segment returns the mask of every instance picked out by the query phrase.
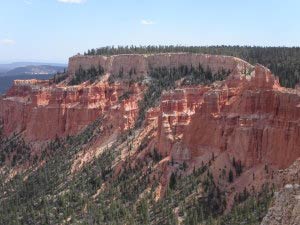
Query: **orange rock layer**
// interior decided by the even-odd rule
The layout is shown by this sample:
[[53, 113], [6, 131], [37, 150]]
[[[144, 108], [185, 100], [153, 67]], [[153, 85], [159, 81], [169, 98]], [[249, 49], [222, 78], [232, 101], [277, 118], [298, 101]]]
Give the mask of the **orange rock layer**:
[[225, 81], [210, 87], [181, 88], [164, 95], [157, 115], [158, 125], [158, 147], [162, 155], [166, 156], [170, 155], [176, 161], [192, 161], [200, 165], [203, 155], [207, 154], [228, 152], [230, 156], [240, 160], [248, 168], [261, 163], [270, 165], [276, 168], [286, 168], [300, 156], [300, 93], [295, 90], [289, 90], [281, 87], [269, 70], [262, 66], [258, 65], [250, 76], [230, 77]]
[[6, 95], [0, 99], [0, 118], [2, 118], [4, 125], [4, 133], [9, 136], [13, 133], [17, 133], [21, 132], [26, 139], [32, 141], [42, 141], [52, 139], [57, 136], [63, 136], [75, 134], [93, 121], [98, 117], [106, 114], [112, 117], [111, 126], [117, 127], [121, 131], [126, 129], [134, 125], [134, 119], [138, 112], [137, 102], [139, 99], [138, 97], [120, 101], [118, 99], [124, 92], [129, 90], [134, 94], [139, 93], [141, 88], [137, 85], [125, 86], [118, 84], [110, 85], [106, 82], [102, 82], [91, 86], [81, 86], [67, 87], [45, 86], [38, 83], [26, 82], [16, 82]]
[[[157, 123], [157, 134], [155, 141], [160, 152], [164, 156], [169, 156], [177, 161], [190, 161], [197, 164], [203, 155], [213, 152], [217, 154], [226, 152], [243, 162], [247, 168], [259, 163], [266, 163], [278, 168], [285, 168], [300, 156], [300, 94], [295, 90], [291, 90], [280, 87], [278, 82], [268, 69], [259, 65], [253, 66], [235, 57], [180, 53], [178, 54], [122, 55], [109, 57], [101, 56], [75, 56], [70, 58], [68, 72], [71, 77], [81, 67], [86, 70], [92, 66], [103, 66], [107, 77], [117, 73], [122, 69], [125, 74], [134, 69], [138, 75], [147, 79], [147, 73], [151, 68], [160, 67], [174, 68], [185, 65], [209, 67], [215, 72], [222, 69], [230, 70], [231, 73], [227, 80], [208, 86], [180, 87], [163, 95], [159, 106], [148, 111], [145, 124]], [[5, 135], [21, 132], [28, 141], [43, 141], [52, 139], [56, 136], [63, 136], [74, 134], [102, 115], [108, 117], [113, 129], [121, 132], [133, 126], [139, 113], [138, 102], [142, 98], [145, 86], [137, 83], [131, 84], [121, 81], [111, 84], [104, 80], [92, 85], [69, 86], [49, 84], [35, 80], [27, 81], [16, 81], [13, 87], [0, 100], [0, 118], [3, 122]], [[134, 93], [126, 100], [120, 100], [120, 96], [127, 92]]]

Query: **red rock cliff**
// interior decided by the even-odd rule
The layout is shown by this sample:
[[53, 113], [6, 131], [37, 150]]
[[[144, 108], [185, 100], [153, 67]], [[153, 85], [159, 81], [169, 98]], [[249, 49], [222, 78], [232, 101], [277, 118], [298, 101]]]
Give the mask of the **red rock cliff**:
[[[189, 160], [199, 164], [203, 156], [215, 152], [216, 154], [229, 153], [239, 159], [248, 167], [260, 163], [268, 163], [280, 168], [290, 165], [300, 154], [300, 97], [296, 90], [290, 90], [280, 87], [278, 82], [268, 69], [259, 65], [253, 66], [235, 57], [180, 53], [178, 54], [122, 55], [114, 56], [75, 56], [70, 58], [68, 72], [71, 77], [79, 67], [87, 69], [93, 66], [101, 65], [105, 68], [106, 77], [119, 72], [122, 67], [127, 74], [133, 67], [140, 76], [147, 76], [148, 69], [158, 67], [178, 67], [182, 65], [189, 65], [209, 67], [214, 71], [226, 69], [231, 71], [231, 75], [224, 81], [208, 86], [182, 87], [163, 94], [159, 107], [150, 110], [147, 117], [149, 123], [157, 123], [157, 135], [156, 140], [159, 150], [163, 156], [171, 156], [178, 161]], [[9, 135], [13, 133], [23, 132], [24, 137], [32, 141], [48, 140], [58, 136], [74, 134], [94, 120], [100, 115], [104, 115], [110, 118], [110, 126], [121, 132], [133, 126], [138, 114], [138, 101], [142, 98], [145, 85], [136, 83], [131, 85], [121, 81], [111, 84], [104, 80], [91, 85], [84, 84], [77, 86], [51, 85], [36, 80], [26, 81], [16, 81], [14, 85], [5, 96], [0, 99], [0, 117], [3, 121], [5, 134]], [[119, 97], [129, 91], [133, 93], [129, 99], [120, 101]]]
[[43, 83], [24, 81], [25, 82], [16, 81], [14, 85], [0, 101], [0, 117], [3, 121], [5, 134], [9, 135], [14, 132], [16, 133], [23, 132], [23, 136], [27, 139], [31, 141], [47, 140], [52, 139], [56, 136], [64, 136], [74, 134], [96, 119], [97, 117], [106, 113], [114, 118], [111, 123], [121, 131], [130, 127], [134, 124], [134, 118], [138, 112], [137, 105], [138, 97], [125, 100], [119, 102], [118, 97], [122, 95], [124, 91], [131, 90], [133, 94], [139, 93], [141, 88], [137, 85], [125, 86], [118, 84], [110, 85], [106, 82], [103, 82], [88, 86], [60, 87], [46, 85]]
[[[2, 118], [4, 123], [4, 130], [6, 135], [22, 132], [25, 137], [29, 140], [48, 140], [58, 136], [63, 136], [76, 133], [91, 122], [100, 115], [106, 114], [113, 117], [112, 120], [122, 130], [133, 126], [138, 110], [137, 104], [141, 97], [143, 88], [138, 85], [129, 85], [122, 81], [112, 84], [108, 83], [104, 80], [92, 85], [67, 86], [63, 85], [51, 85], [44, 81], [31, 80], [27, 81], [15, 81], [14, 85], [0, 101], [0, 118]], [[162, 54], [140, 55], [94, 56], [75, 56], [70, 58], [68, 72], [71, 78], [79, 68], [88, 69], [93, 66], [97, 68], [100, 65], [104, 67], [106, 76], [117, 74], [122, 69], [125, 74], [134, 69], [139, 76], [147, 76], [147, 72], [150, 68], [161, 67], [178, 67], [181, 65], [189, 65], [209, 67], [214, 71], [225, 69], [232, 71], [232, 74], [239, 75], [243, 70], [251, 69], [251, 65], [237, 58], [225, 56], [217, 56], [198, 54], [179, 53], [181, 54]], [[119, 102], [118, 98], [128, 91], [134, 94], [130, 99]]]
[[158, 139], [158, 146], [162, 155], [171, 155], [173, 159], [179, 161], [188, 160], [200, 164], [205, 155], [211, 155], [212, 151], [217, 154], [228, 153], [238, 159], [242, 160], [243, 164], [248, 168], [260, 163], [272, 165], [277, 168], [285, 168], [300, 156], [300, 95], [294, 90], [290, 90], [280, 87], [279, 83], [267, 68], [257, 65], [254, 72], [247, 76], [231, 76], [225, 81], [210, 87], [183, 88], [167, 93], [163, 96], [158, 115], [159, 126]]

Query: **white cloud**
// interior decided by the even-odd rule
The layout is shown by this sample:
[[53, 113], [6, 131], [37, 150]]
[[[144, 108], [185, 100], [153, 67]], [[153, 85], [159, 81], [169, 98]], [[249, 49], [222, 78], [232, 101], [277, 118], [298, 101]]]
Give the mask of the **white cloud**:
[[77, 4], [84, 3], [87, 1], [85, 0], [57, 0], [58, 2], [65, 3]]
[[144, 20], [141, 20], [141, 24], [144, 25], [152, 25], [157, 24], [153, 21], [149, 20], [142, 19]]
[[32, 1], [30, 0], [24, 0], [24, 3], [28, 5], [31, 5], [32, 3]]
[[14, 45], [16, 42], [14, 40], [10, 39], [1, 39], [0, 42], [0, 44], [5, 45]]

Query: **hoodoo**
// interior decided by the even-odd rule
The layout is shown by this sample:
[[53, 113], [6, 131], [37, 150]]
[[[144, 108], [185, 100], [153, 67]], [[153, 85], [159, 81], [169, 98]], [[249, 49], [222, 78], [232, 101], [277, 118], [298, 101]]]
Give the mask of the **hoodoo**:
[[[109, 116], [109, 125], [118, 133], [134, 127], [139, 111], [139, 102], [148, 85], [143, 80], [151, 79], [150, 71], [159, 68], [165, 68], [169, 70], [182, 67], [192, 68], [196, 67], [209, 68], [212, 74], [222, 70], [229, 71], [229, 75], [224, 81], [218, 81], [212, 85], [197, 85], [189, 86], [182, 84], [178, 84], [175, 89], [162, 94], [161, 100], [155, 108], [150, 108], [146, 124], [156, 123], [157, 128], [155, 140], [159, 153], [165, 156], [172, 156], [174, 160], [182, 161], [189, 160], [196, 164], [201, 164], [203, 156], [229, 154], [241, 160], [246, 167], [251, 167], [261, 163], [268, 164], [278, 168], [287, 168], [300, 154], [300, 122], [300, 97], [298, 91], [282, 88], [273, 74], [266, 68], [260, 65], [253, 66], [246, 62], [235, 57], [184, 53], [166, 54], [98, 56], [75, 56], [70, 58], [67, 81], [57, 84], [52, 82], [32, 80], [24, 81], [15, 81], [13, 87], [1, 99], [0, 118], [2, 118], [4, 132], [8, 137], [14, 133], [21, 133], [24, 138], [29, 141], [47, 141], [59, 136], [73, 135], [77, 133], [101, 115]], [[92, 84], [87, 82], [73, 86], [67, 84], [75, 75], [78, 70], [87, 70], [99, 66], [104, 68], [105, 75], [98, 81]], [[118, 75], [121, 70], [124, 76], [111, 83], [109, 78]], [[136, 77], [140, 77], [139, 81], [135, 81]], [[134, 70], [134, 75], [129, 74]], [[129, 96], [124, 99], [124, 94]]]
[[[68, 79], [71, 80], [79, 69], [86, 70], [93, 68], [103, 67], [107, 77], [118, 75], [121, 70], [124, 75], [123, 79], [119, 79], [117, 83], [111, 84], [104, 76], [104, 79], [94, 84], [83, 84], [74, 86], [70, 86], [63, 84], [53, 84], [42, 81], [31, 80], [29, 81], [15, 81], [13, 86], [1, 100], [0, 118], [3, 118], [4, 124], [4, 131], [7, 136], [13, 133], [23, 132], [25, 137], [29, 140], [48, 140], [58, 136], [65, 136], [75, 134], [94, 120], [99, 116], [109, 112], [116, 113], [115, 118], [122, 118], [117, 121], [117, 126], [122, 128], [131, 127], [134, 119], [129, 117], [136, 115], [137, 109], [137, 103], [143, 90], [143, 85], [133, 84], [135, 85], [128, 84], [129, 75], [130, 71], [135, 71], [131, 79], [135, 79], [139, 77], [146, 79], [150, 69], [159, 68], [179, 68], [180, 66], [197, 67], [200, 65], [204, 68], [209, 68], [214, 72], [224, 69], [230, 70], [233, 75], [252, 67], [248, 63], [233, 57], [183, 53], [181, 54], [128, 55], [107, 56], [75, 56], [70, 58], [68, 69]], [[126, 93], [133, 93], [133, 97], [130, 99], [131, 103], [127, 101], [119, 102], [118, 98]]]

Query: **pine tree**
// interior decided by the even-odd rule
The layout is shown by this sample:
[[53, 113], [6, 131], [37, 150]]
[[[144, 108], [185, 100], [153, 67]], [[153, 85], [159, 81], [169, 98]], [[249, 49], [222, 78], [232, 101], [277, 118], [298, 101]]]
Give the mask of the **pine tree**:
[[232, 183], [234, 178], [233, 175], [233, 173], [231, 169], [230, 168], [228, 179], [229, 182]]
[[174, 172], [173, 171], [170, 178], [169, 185], [170, 189], [175, 189], [176, 184], [177, 180], [176, 182], [176, 176]]

